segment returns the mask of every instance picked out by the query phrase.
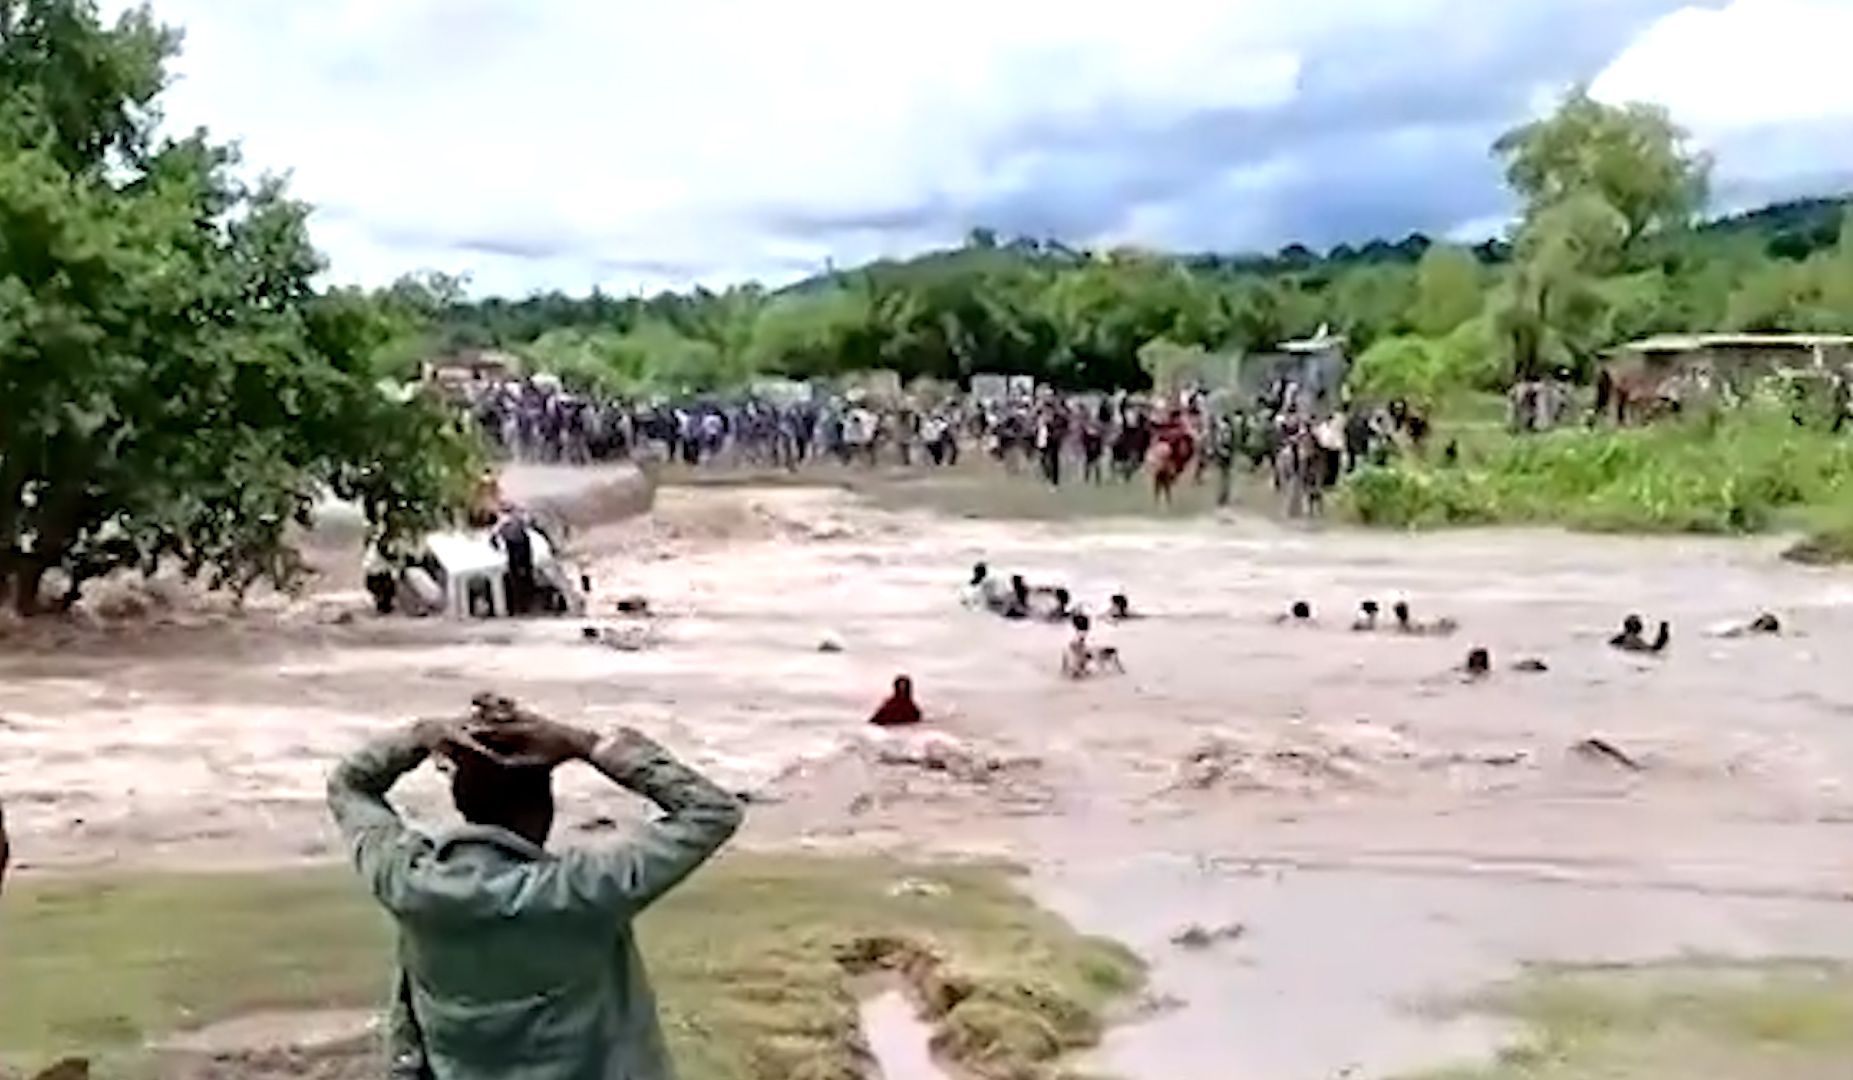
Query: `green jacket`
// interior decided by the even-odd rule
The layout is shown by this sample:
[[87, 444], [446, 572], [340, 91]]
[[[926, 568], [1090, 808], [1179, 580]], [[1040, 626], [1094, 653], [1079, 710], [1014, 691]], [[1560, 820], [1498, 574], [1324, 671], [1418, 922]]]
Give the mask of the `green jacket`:
[[670, 1080], [673, 1076], [648, 978], [633, 939], [632, 918], [708, 859], [736, 831], [743, 817], [739, 801], [641, 737], [603, 740], [590, 763], [619, 785], [648, 797], [666, 812], [621, 846], [550, 853], [503, 828], [467, 826], [434, 838], [408, 827], [384, 798], [394, 783], [427, 757], [408, 732], [379, 739], [340, 763], [329, 779], [329, 803], [364, 881], [398, 924], [400, 971], [389, 1020], [392, 1080]]

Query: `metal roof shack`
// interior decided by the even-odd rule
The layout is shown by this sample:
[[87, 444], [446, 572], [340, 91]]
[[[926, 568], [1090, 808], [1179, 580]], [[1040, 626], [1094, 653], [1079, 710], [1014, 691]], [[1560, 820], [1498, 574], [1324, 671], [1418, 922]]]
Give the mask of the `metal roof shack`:
[[493, 350], [471, 350], [425, 360], [421, 366], [421, 376], [425, 381], [447, 384], [458, 384], [476, 381], [503, 381], [517, 377], [522, 369], [519, 358], [510, 353]]
[[1659, 335], [1616, 347], [1608, 354], [1614, 359], [1634, 359], [1657, 365], [1708, 366], [1721, 374], [1760, 374], [1813, 369], [1843, 368], [1853, 363], [1853, 336], [1826, 334], [1781, 334], [1711, 333]]
[[1312, 337], [1280, 343], [1275, 352], [1255, 354], [1244, 358], [1240, 370], [1241, 389], [1249, 396], [1259, 396], [1278, 381], [1296, 383], [1302, 398], [1302, 407], [1318, 414], [1336, 404], [1350, 364], [1345, 336], [1331, 333], [1328, 327], [1322, 326]]

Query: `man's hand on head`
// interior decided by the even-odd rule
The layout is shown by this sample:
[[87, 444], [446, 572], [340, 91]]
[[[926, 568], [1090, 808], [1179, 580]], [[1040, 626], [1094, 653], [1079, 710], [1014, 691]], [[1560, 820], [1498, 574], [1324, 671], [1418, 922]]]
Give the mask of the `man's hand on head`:
[[510, 721], [473, 729], [480, 743], [486, 745], [489, 759], [509, 767], [534, 768], [554, 768], [569, 761], [589, 759], [599, 742], [599, 736], [591, 731], [528, 714]]
[[435, 757], [449, 758], [459, 751], [467, 751], [495, 760], [500, 760], [500, 754], [483, 745], [477, 737], [477, 727], [468, 721], [452, 719], [422, 719], [414, 722], [411, 729], [413, 739], [426, 753]]

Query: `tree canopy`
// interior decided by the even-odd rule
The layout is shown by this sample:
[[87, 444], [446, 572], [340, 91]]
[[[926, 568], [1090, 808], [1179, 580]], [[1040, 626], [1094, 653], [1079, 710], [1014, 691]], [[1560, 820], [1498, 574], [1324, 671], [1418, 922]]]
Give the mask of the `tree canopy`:
[[323, 265], [306, 237], [306, 210], [274, 179], [243, 181], [235, 152], [199, 131], [178, 140], [157, 133], [158, 97], [180, 38], [139, 8], [106, 25], [91, 0], [0, 0], [0, 403], [0, 588], [22, 612], [38, 610], [46, 575], [61, 574], [67, 603], [87, 581], [121, 569], [153, 570], [163, 559], [234, 589], [290, 575], [287, 532], [326, 490], [353, 498], [385, 529], [413, 529], [439, 515], [469, 465], [469, 450], [435, 408], [393, 403], [376, 384], [376, 354], [404, 327], [378, 298], [355, 292], [319, 292], [312, 281]]

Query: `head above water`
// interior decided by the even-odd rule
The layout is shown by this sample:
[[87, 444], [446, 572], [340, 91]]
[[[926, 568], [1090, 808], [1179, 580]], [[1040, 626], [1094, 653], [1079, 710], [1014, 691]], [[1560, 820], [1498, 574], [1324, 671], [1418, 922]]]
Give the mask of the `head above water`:
[[1310, 603], [1303, 601], [1297, 601], [1292, 605], [1291, 614], [1294, 619], [1304, 620], [1312, 618], [1312, 609]]
[[1130, 610], [1128, 597], [1122, 593], [1117, 593], [1110, 597], [1110, 611], [1116, 615], [1126, 615]]
[[1755, 633], [1777, 634], [1781, 632], [1781, 625], [1779, 619], [1774, 614], [1766, 612], [1759, 615], [1750, 625], [1750, 629]]
[[1401, 624], [1409, 624], [1411, 617], [1411, 613], [1409, 605], [1406, 601], [1397, 601], [1392, 608], [1392, 612], [1396, 620]]
[[1361, 612], [1366, 616], [1375, 618], [1379, 613], [1381, 609], [1375, 600], [1367, 599], [1361, 603]]
[[984, 562], [979, 562], [973, 566], [972, 571], [971, 584], [974, 585], [982, 584], [988, 577], [988, 567]]
[[1482, 675], [1490, 672], [1490, 653], [1486, 648], [1476, 647], [1468, 653], [1465, 665], [1465, 669], [1469, 674]]
[[1010, 580], [1011, 587], [1014, 594], [1020, 599], [1026, 598], [1029, 592], [1029, 588], [1026, 579], [1021, 575], [1014, 575]]
[[1631, 614], [1625, 617], [1622, 626], [1623, 633], [1638, 636], [1644, 631], [1644, 623], [1642, 617], [1636, 614]]
[[906, 675], [897, 675], [893, 681], [893, 693], [896, 698], [903, 700], [911, 700], [913, 695], [913, 684], [911, 678]]

